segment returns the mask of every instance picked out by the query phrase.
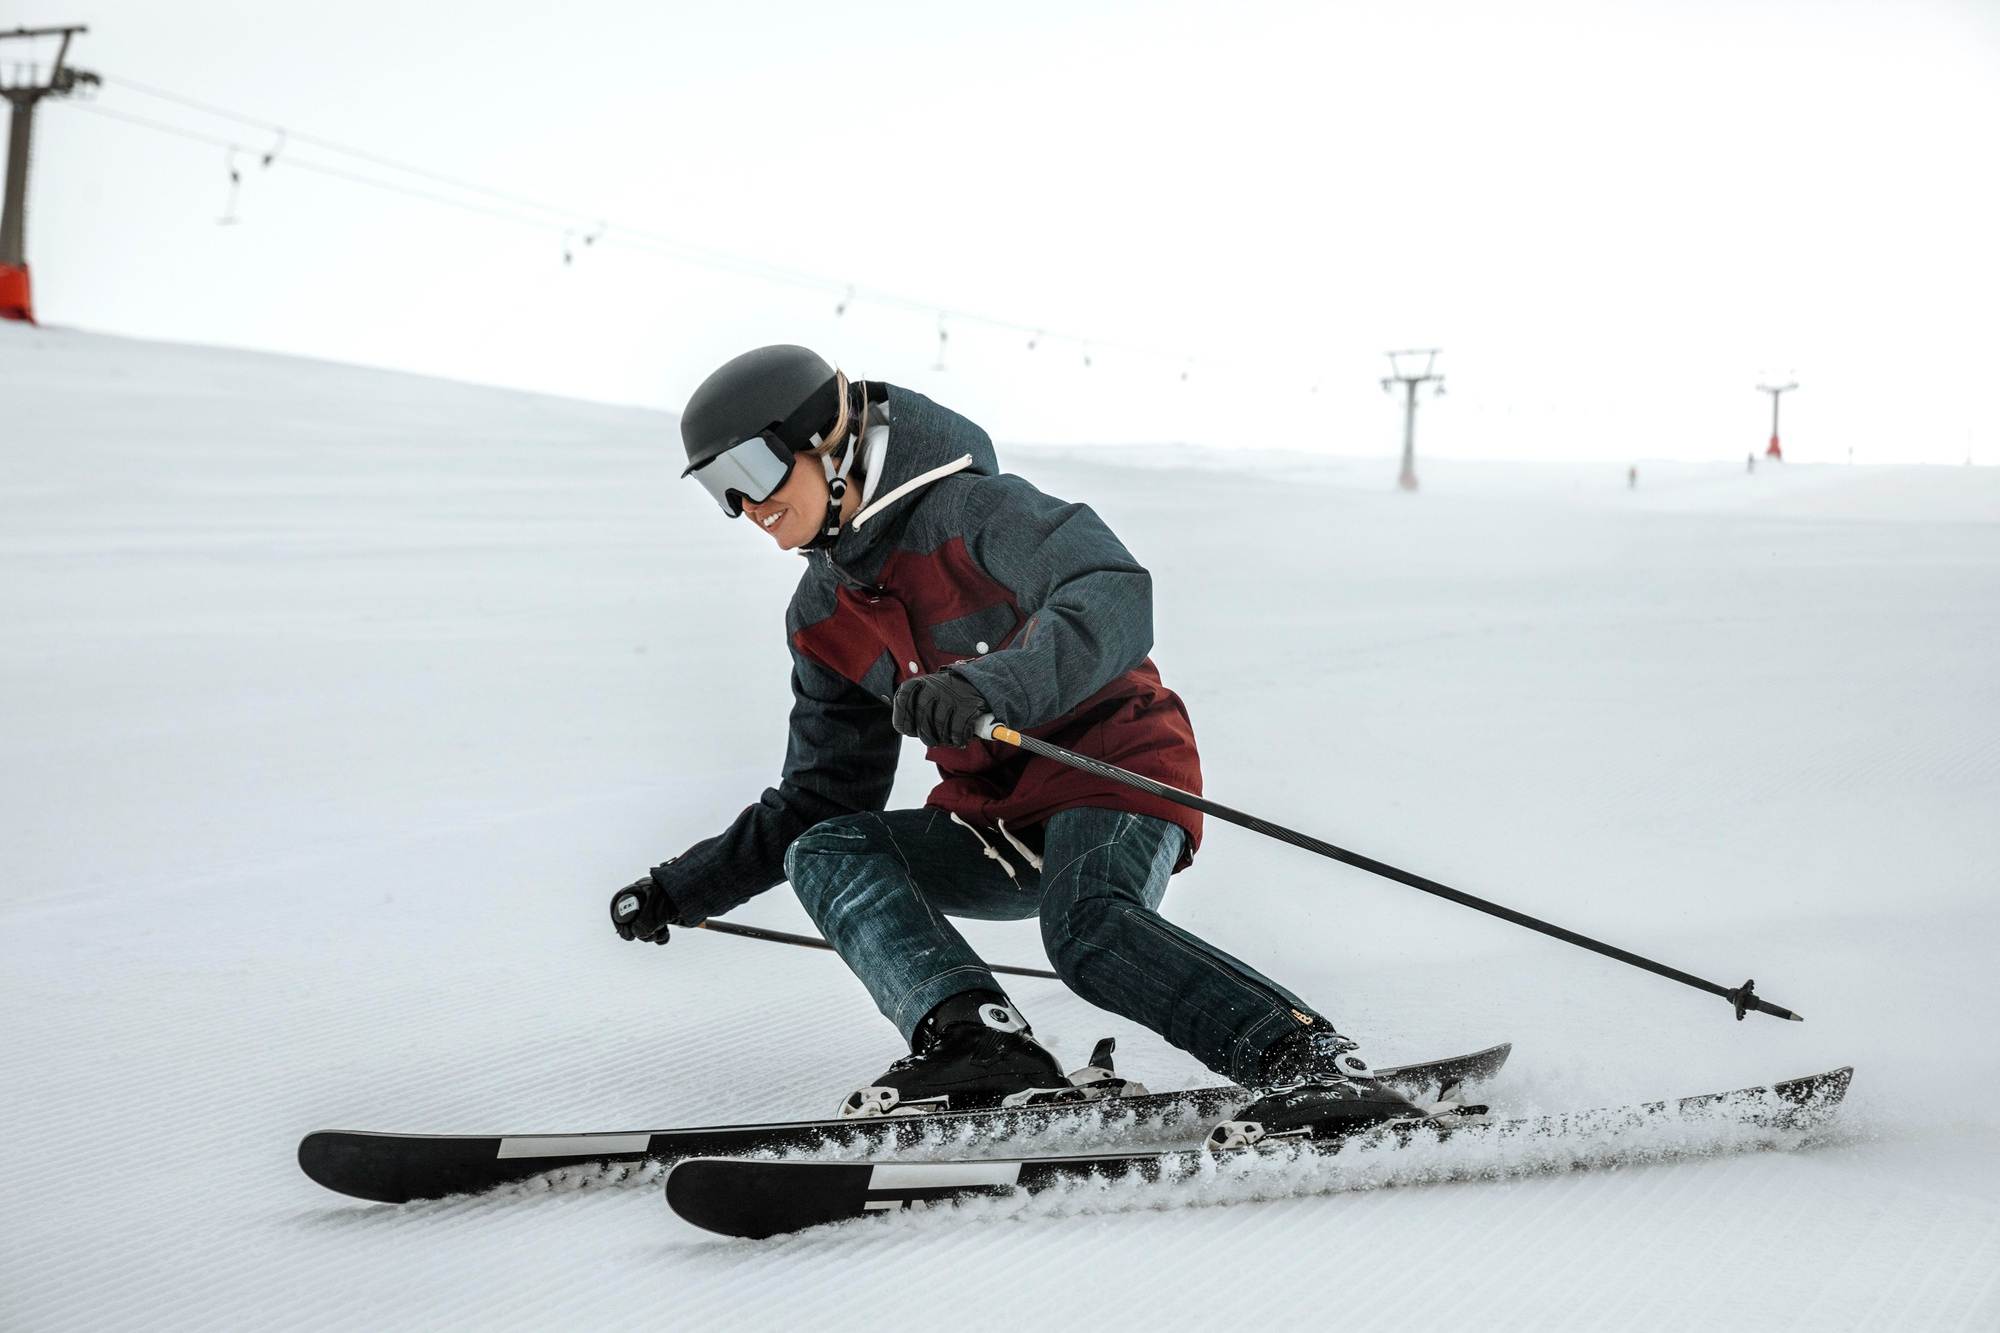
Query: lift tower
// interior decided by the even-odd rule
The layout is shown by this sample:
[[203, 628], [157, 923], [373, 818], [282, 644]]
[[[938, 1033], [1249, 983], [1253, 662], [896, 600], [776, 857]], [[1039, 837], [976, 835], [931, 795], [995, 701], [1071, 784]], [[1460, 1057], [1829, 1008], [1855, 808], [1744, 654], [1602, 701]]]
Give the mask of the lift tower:
[[0, 209], [0, 317], [33, 323], [33, 309], [25, 243], [27, 190], [33, 117], [36, 106], [45, 96], [70, 96], [78, 87], [98, 84], [96, 74], [66, 66], [66, 57], [72, 38], [87, 31], [83, 26], [0, 31], [0, 40], [57, 37], [61, 42], [46, 81], [41, 81], [34, 66], [0, 64], [0, 92], [12, 106], [5, 183], [4, 207]]
[[[1391, 385], [1403, 385], [1405, 402], [1405, 423], [1401, 469], [1398, 482], [1401, 489], [1413, 491], [1419, 487], [1414, 467], [1414, 432], [1418, 385], [1434, 383], [1433, 396], [1442, 395], [1444, 376], [1434, 371], [1435, 361], [1440, 349], [1431, 348], [1388, 352], [1392, 367], [1392, 374], [1380, 381], [1385, 392], [1392, 392]], [[1414, 358], [1424, 357], [1422, 372], [1416, 371]], [[1405, 370], [1402, 358], [1410, 358], [1410, 370]]]
[[1758, 385], [1759, 391], [1769, 393], [1772, 400], [1772, 421], [1770, 437], [1766, 452], [1767, 456], [1782, 461], [1783, 457], [1779, 435], [1779, 406], [1781, 395], [1799, 387], [1795, 381], [1781, 385]]

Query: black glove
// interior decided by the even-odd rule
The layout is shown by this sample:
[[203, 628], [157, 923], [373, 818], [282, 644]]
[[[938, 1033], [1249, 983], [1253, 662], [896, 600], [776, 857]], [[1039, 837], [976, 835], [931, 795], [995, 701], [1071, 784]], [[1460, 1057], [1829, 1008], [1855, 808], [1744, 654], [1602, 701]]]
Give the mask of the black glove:
[[954, 749], [965, 747], [975, 736], [977, 722], [991, 710], [979, 692], [966, 679], [945, 670], [911, 678], [898, 687], [893, 699], [892, 724], [899, 733], [920, 738], [927, 746]]
[[626, 940], [647, 940], [662, 945], [669, 943], [669, 925], [679, 924], [677, 909], [659, 881], [659, 873], [671, 865], [671, 861], [614, 894], [610, 904], [611, 920], [619, 936]]

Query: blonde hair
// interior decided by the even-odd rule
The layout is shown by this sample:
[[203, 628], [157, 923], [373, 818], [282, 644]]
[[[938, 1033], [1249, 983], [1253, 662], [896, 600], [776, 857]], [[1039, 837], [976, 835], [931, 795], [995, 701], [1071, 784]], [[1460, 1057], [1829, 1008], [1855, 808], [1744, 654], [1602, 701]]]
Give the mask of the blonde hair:
[[852, 414], [850, 406], [849, 382], [843, 371], [836, 370], [836, 390], [838, 402], [838, 414], [831, 428], [810, 451], [816, 457], [824, 458], [845, 443], [850, 433]]

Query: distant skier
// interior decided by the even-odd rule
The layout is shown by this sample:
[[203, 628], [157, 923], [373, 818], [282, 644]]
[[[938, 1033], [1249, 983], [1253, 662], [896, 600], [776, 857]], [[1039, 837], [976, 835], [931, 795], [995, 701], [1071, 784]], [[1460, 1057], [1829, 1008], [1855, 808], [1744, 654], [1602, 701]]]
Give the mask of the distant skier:
[[[1170, 875], [1189, 866], [1203, 828], [1198, 812], [975, 735], [981, 716], [1183, 789], [1200, 791], [1199, 760], [1188, 712], [1152, 664], [1151, 577], [1088, 506], [1056, 499], [1000, 468], [986, 431], [919, 394], [888, 384], [851, 382], [809, 349], [772, 345], [733, 358], [696, 388], [681, 419], [688, 469], [730, 517], [744, 516], [807, 563], [785, 617], [793, 695], [783, 776], [727, 828], [612, 895], [611, 918], [621, 938], [667, 943], [670, 927], [695, 925], [789, 879], [805, 909], [909, 1043], [910, 1053], [843, 1103], [845, 1116], [982, 1107], [1073, 1095], [1061, 1068], [947, 916], [1000, 920], [1036, 917], [1057, 973], [1084, 999], [1139, 1022], [1234, 1081], [1269, 1091], [1224, 1128], [1238, 1143], [1289, 1130], [1323, 1131], [1423, 1112], [1374, 1078], [1356, 1046], [1300, 997], [1158, 915]], [[921, 737], [942, 778], [921, 808], [887, 811], [901, 734]]]

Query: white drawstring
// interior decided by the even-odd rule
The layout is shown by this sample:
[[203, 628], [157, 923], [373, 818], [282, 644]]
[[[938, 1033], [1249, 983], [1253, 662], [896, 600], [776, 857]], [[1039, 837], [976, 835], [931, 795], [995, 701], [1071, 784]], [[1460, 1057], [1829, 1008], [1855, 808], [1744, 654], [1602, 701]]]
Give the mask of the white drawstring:
[[953, 461], [911, 478], [887, 493], [871, 500], [851, 521], [851, 526], [859, 530], [886, 507], [907, 493], [947, 475], [955, 473], [973, 465], [973, 458], [969, 453]]
[[994, 845], [988, 842], [985, 835], [958, 817], [958, 811], [952, 811], [952, 823], [972, 829], [972, 836], [980, 841], [980, 850], [1000, 864], [1000, 869], [1006, 872], [1007, 879], [1020, 879], [1020, 875], [1014, 874], [1014, 865], [994, 849]]
[[1000, 832], [1035, 870], [1040, 871], [1043, 867], [1043, 859], [1029, 849], [1006, 828], [1004, 819], [998, 819], [997, 825]]

